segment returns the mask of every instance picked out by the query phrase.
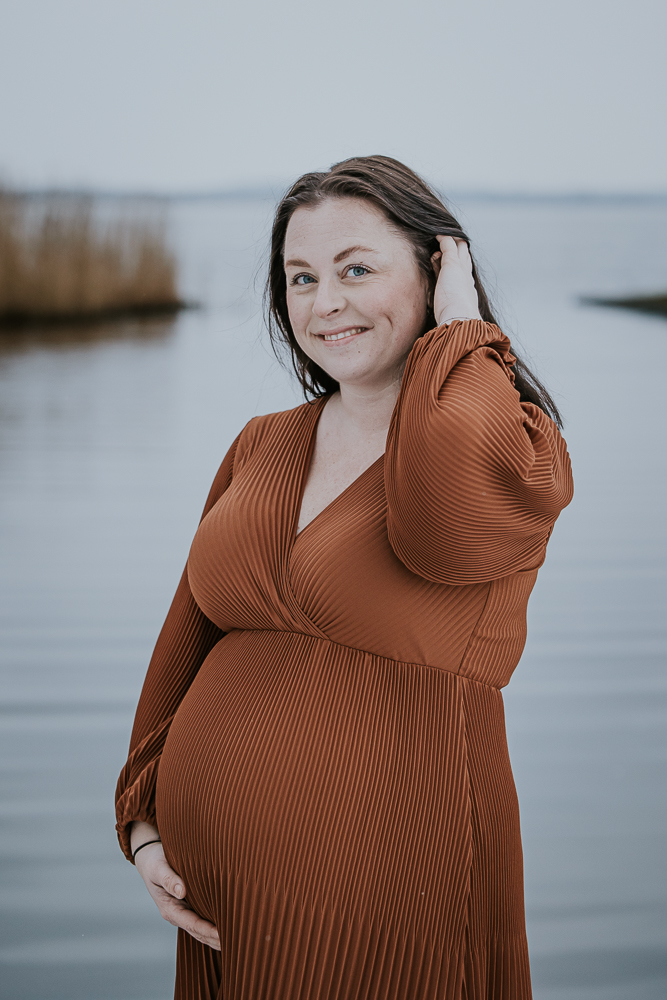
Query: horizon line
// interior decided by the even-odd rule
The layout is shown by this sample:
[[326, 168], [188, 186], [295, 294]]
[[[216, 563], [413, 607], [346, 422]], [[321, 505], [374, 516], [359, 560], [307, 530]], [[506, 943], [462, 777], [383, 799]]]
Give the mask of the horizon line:
[[[105, 199], [115, 199], [173, 201], [272, 200], [278, 200], [289, 185], [269, 184], [244, 187], [236, 186], [226, 188], [198, 190], [176, 189], [165, 191], [146, 189], [129, 189], [97, 188], [85, 185], [74, 186], [40, 186], [22, 187], [11, 185], [4, 186], [0, 184], [0, 192], [12, 193], [28, 197], [40, 197], [58, 195], [65, 197], [86, 196]], [[484, 188], [454, 189], [444, 195], [438, 185], [432, 184], [436, 191], [446, 201], [466, 200], [556, 202], [617, 202], [624, 201], [643, 202], [667, 200], [667, 191], [642, 191], [622, 190], [610, 191], [586, 189], [556, 190], [509, 190]]]

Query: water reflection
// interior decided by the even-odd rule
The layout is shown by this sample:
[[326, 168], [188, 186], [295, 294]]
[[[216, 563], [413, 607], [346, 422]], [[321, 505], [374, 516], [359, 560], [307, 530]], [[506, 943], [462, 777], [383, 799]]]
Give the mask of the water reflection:
[[131, 319], [126, 318], [92, 323], [62, 324], [35, 324], [0, 328], [0, 357], [11, 356], [41, 349], [55, 351], [77, 347], [95, 346], [100, 344], [126, 340], [135, 342], [164, 340], [175, 334], [176, 317], [171, 314], [165, 316]]

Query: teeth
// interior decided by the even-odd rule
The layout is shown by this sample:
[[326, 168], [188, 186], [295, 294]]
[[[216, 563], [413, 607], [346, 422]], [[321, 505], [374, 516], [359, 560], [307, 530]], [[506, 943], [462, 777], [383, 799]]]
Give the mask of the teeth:
[[324, 341], [335, 341], [347, 338], [353, 335], [364, 332], [367, 329], [364, 327], [353, 328], [353, 329], [336, 334], [328, 335], [324, 335]]

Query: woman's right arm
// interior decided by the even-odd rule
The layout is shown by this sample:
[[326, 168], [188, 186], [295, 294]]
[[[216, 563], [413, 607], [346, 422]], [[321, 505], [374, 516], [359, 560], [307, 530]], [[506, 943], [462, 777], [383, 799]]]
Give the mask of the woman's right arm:
[[[207, 618], [196, 603], [190, 589], [186, 567], [157, 641], [144, 683], [134, 722], [128, 759], [119, 778], [116, 793], [116, 827], [121, 848], [127, 858], [135, 864], [163, 918], [213, 949], [220, 950], [219, 936], [215, 926], [194, 913], [186, 901], [187, 888], [166, 861], [155, 818], [155, 791], [160, 758], [173, 717], [203, 662], [224, 633]], [[230, 485], [240, 434], [227, 453], [214, 480], [202, 516], [202, 520]]]
[[[130, 829], [133, 823], [142, 822], [155, 827], [155, 790], [161, 754], [173, 717], [207, 655], [224, 634], [198, 607], [191, 592], [186, 568], [183, 574], [155, 647], [143, 687], [133, 726], [128, 759], [119, 778], [116, 794], [117, 831], [121, 847], [128, 860], [132, 860]], [[212, 485], [202, 516], [206, 515], [230, 485], [239, 438], [237, 437], [225, 457]]]

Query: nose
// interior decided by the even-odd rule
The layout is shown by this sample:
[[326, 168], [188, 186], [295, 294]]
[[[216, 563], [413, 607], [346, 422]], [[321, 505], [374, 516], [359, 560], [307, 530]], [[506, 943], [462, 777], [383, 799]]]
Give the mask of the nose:
[[346, 302], [343, 292], [338, 281], [334, 279], [321, 279], [318, 284], [317, 292], [313, 304], [313, 313], [321, 319], [325, 319], [341, 311], [345, 308]]

